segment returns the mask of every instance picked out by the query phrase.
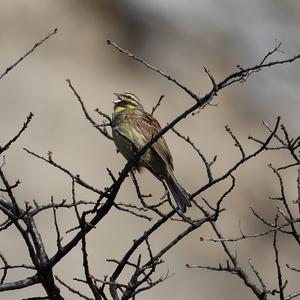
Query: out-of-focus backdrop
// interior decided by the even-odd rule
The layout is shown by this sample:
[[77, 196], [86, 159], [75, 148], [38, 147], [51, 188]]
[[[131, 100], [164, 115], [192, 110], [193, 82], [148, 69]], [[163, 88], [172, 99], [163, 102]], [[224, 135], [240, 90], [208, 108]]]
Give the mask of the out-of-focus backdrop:
[[[38, 40], [57, 27], [59, 32], [0, 81], [0, 144], [8, 140], [20, 127], [28, 113], [32, 111], [35, 116], [28, 130], [7, 154], [5, 170], [12, 182], [19, 178], [22, 184], [16, 192], [21, 202], [35, 200], [41, 204], [49, 202], [52, 195], [56, 202], [70, 198], [71, 181], [55, 169], [29, 156], [21, 149], [25, 147], [44, 155], [51, 149], [56, 160], [95, 186], [102, 188], [111, 182], [105, 167], [116, 173], [123, 168], [125, 162], [112, 143], [101, 136], [86, 120], [65, 80], [70, 78], [95, 119], [101, 120], [93, 110], [98, 107], [110, 115], [112, 108], [113, 92], [131, 91], [142, 97], [145, 109], [150, 110], [162, 93], [166, 97], [156, 114], [163, 126], [194, 101], [170, 82], [121, 54], [105, 43], [107, 39], [114, 41], [171, 75], [202, 96], [212, 85], [202, 69], [205, 65], [218, 81], [238, 66], [256, 65], [280, 40], [284, 53], [275, 53], [274, 59], [296, 55], [300, 50], [300, 1], [252, 1], [142, 0], [63, 0], [0, 0], [0, 72], [21, 56]], [[238, 159], [238, 152], [223, 127], [228, 124], [250, 151], [257, 146], [247, 140], [248, 135], [263, 137], [266, 133], [261, 126], [262, 119], [273, 125], [276, 117], [280, 115], [292, 134], [298, 134], [300, 105], [299, 94], [299, 62], [280, 66], [255, 74], [245, 83], [239, 83], [221, 92], [214, 102], [217, 106], [208, 107], [195, 117], [184, 120], [177, 128], [190, 137], [210, 159], [218, 154], [215, 173], [219, 174]], [[162, 275], [168, 271], [175, 275], [159, 286], [143, 294], [142, 299], [253, 299], [251, 292], [235, 276], [201, 270], [186, 270], [185, 263], [215, 265], [226, 259], [220, 246], [198, 241], [200, 236], [212, 236], [208, 225], [184, 240], [164, 257], [165, 263], [159, 270]], [[219, 221], [226, 237], [239, 235], [239, 221], [246, 232], [259, 232], [263, 227], [251, 215], [249, 206], [253, 205], [262, 214], [271, 218], [276, 210], [276, 204], [269, 201], [267, 196], [276, 196], [278, 192], [275, 179], [266, 164], [273, 160], [282, 162], [286, 157], [277, 154], [273, 156], [266, 155], [238, 171], [238, 186], [226, 203], [227, 210]], [[146, 222], [116, 211], [106, 218], [87, 238], [92, 273], [101, 279], [115, 267], [105, 258], [120, 258], [135, 238], [151, 225]], [[176, 176], [188, 190], [193, 191], [205, 183], [205, 170], [196, 154], [171, 132], [166, 137], [174, 157]], [[255, 240], [247, 240], [236, 245], [239, 257], [249, 272], [247, 261], [251, 258], [268, 283], [276, 283], [273, 251], [270, 238]], [[13, 263], [29, 262], [25, 245], [14, 229], [1, 233], [0, 251]], [[55, 271], [62, 279], [82, 290], [87, 290], [71, 280], [74, 276], [83, 277], [80, 250], [78, 246]], [[50, 212], [38, 216], [37, 221], [50, 255], [54, 253], [56, 245], [53, 218]], [[182, 229], [179, 225], [169, 225], [151, 239], [155, 251]], [[144, 192], [161, 196], [160, 184], [147, 173], [138, 176]], [[40, 295], [42, 289], [35, 287], [26, 290], [3, 293], [0, 299], [16, 299]], [[63, 231], [77, 224], [73, 212], [61, 210], [58, 219]], [[132, 185], [127, 179], [117, 201], [137, 202]], [[283, 261], [293, 261], [298, 255], [286, 241], [280, 244]], [[288, 193], [291, 198], [296, 197], [295, 173], [291, 172]], [[220, 189], [206, 195], [208, 200], [215, 200], [223, 185]], [[289, 277], [290, 288], [297, 286], [299, 278]], [[18, 272], [8, 278], [12, 281], [25, 275]], [[65, 299], [77, 299], [74, 295], [64, 290]], [[82, 199], [90, 199], [90, 195], [82, 192]]]

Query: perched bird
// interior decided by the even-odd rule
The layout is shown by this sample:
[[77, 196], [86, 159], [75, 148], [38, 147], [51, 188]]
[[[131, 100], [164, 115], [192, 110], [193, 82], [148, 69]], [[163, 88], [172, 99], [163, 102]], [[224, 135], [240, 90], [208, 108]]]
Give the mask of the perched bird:
[[[150, 141], [152, 137], [160, 131], [161, 127], [157, 120], [150, 114], [145, 111], [138, 97], [131, 93], [115, 93], [117, 99], [113, 101], [114, 105], [114, 110], [112, 118], [112, 131], [113, 139], [117, 148], [128, 161], [135, 159], [135, 153]], [[184, 189], [178, 182], [173, 173], [173, 160], [171, 154], [164, 137], [160, 137], [142, 156], [136, 167], [139, 172], [142, 168], [146, 168], [156, 177], [165, 181], [177, 204], [180, 211], [185, 212], [187, 206], [191, 206], [188, 193]]]

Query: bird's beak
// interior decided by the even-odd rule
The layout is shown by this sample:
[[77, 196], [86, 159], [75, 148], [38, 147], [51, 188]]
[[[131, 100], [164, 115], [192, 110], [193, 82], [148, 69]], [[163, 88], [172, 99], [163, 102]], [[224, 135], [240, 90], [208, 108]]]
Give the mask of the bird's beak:
[[117, 104], [121, 102], [122, 100], [119, 99], [120, 95], [120, 93], [113, 93], [116, 97], [117, 95], [117, 99], [113, 101], [111, 101], [115, 104]]

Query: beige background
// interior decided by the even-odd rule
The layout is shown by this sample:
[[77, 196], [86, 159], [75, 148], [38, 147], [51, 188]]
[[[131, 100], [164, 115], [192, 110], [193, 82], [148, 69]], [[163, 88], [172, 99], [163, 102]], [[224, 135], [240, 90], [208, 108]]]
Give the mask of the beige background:
[[[0, 72], [22, 55], [38, 40], [57, 27], [59, 32], [15, 69], [0, 81], [0, 143], [4, 143], [18, 130], [30, 111], [35, 115], [29, 129], [6, 155], [6, 171], [10, 180], [19, 179], [23, 182], [16, 192], [20, 203], [35, 200], [41, 204], [49, 202], [52, 195], [57, 203], [65, 198], [70, 200], [70, 180], [55, 169], [27, 155], [21, 148], [26, 147], [42, 155], [51, 149], [57, 161], [100, 189], [111, 182], [105, 170], [108, 166], [116, 175], [124, 165], [124, 159], [115, 152], [114, 145], [99, 134], [84, 118], [79, 106], [64, 79], [70, 78], [94, 118], [100, 122], [98, 115], [92, 111], [97, 107], [107, 113], [111, 113], [113, 92], [131, 91], [141, 97], [146, 108], [150, 110], [162, 93], [167, 96], [156, 115], [163, 126], [193, 102], [188, 96], [169, 82], [106, 45], [106, 40], [111, 39], [175, 77], [201, 95], [210, 89], [210, 83], [203, 71], [203, 65], [209, 68], [217, 80], [232, 72], [238, 64], [245, 66], [257, 63], [280, 40], [285, 53], [276, 54], [273, 58], [292, 56], [300, 52], [300, 5], [298, 1], [245, 1], [231, 0], [225, 1], [167, 0], [163, 1], [19, 0], [0, 0]], [[247, 140], [248, 135], [263, 137], [266, 133], [261, 127], [261, 119], [273, 124], [279, 114], [292, 134], [299, 135], [299, 62], [289, 65], [281, 66], [256, 74], [244, 84], [237, 84], [220, 93], [214, 102], [218, 107], [209, 107], [195, 117], [184, 120], [177, 128], [192, 138], [208, 158], [219, 155], [213, 171], [219, 175], [238, 158], [238, 153], [223, 127], [228, 123], [250, 152], [257, 146]], [[199, 236], [212, 236], [208, 225], [188, 237], [164, 257], [165, 264], [159, 268], [157, 276], [168, 272], [176, 274], [161, 285], [142, 295], [140, 299], [183, 299], [254, 299], [253, 295], [239, 279], [227, 274], [198, 270], [186, 270], [185, 264], [217, 264], [226, 259], [219, 245], [199, 242]], [[264, 229], [250, 213], [249, 206], [254, 205], [257, 210], [271, 220], [278, 204], [269, 202], [268, 196], [276, 196], [278, 192], [275, 179], [266, 164], [274, 160], [277, 165], [285, 159], [284, 153], [264, 155], [241, 169], [237, 174], [237, 188], [226, 201], [227, 210], [219, 221], [226, 237], [239, 235], [238, 221], [245, 232], [253, 233]], [[88, 237], [89, 255], [92, 273], [101, 279], [114, 268], [105, 258], [120, 258], [135, 238], [151, 225], [147, 222], [114, 210]], [[206, 182], [204, 167], [196, 154], [171, 132], [166, 137], [174, 157], [176, 176], [188, 190], [194, 191]], [[242, 264], [252, 277], [247, 261], [250, 257], [272, 289], [276, 283], [274, 258], [270, 237], [237, 243], [236, 247]], [[29, 262], [25, 246], [19, 235], [12, 229], [1, 233], [0, 250], [12, 264]], [[85, 292], [85, 287], [71, 281], [73, 277], [83, 277], [79, 246], [67, 256], [66, 260], [55, 268], [55, 273], [68, 283]], [[57, 250], [51, 211], [39, 214], [37, 221], [50, 256]], [[155, 252], [184, 228], [170, 223], [150, 239]], [[299, 253], [291, 241], [283, 240], [280, 244], [283, 264], [299, 261]], [[146, 172], [138, 177], [144, 192], [161, 196], [162, 190], [158, 182]], [[16, 299], [44, 294], [40, 287], [33, 287], [25, 290], [2, 293], [0, 299]], [[63, 232], [76, 224], [73, 211], [60, 210], [59, 222]], [[117, 200], [137, 203], [131, 182], [127, 179]], [[288, 172], [287, 187], [290, 199], [296, 199], [295, 170]], [[288, 291], [296, 289], [299, 279], [294, 273], [284, 270], [289, 279]], [[225, 184], [204, 195], [210, 201], [215, 201]], [[78, 190], [81, 199], [95, 199], [94, 195]], [[23, 272], [12, 272], [8, 280], [22, 279]], [[65, 299], [77, 299], [74, 295], [63, 289]], [[198, 213], [193, 207], [190, 211], [195, 217]]]

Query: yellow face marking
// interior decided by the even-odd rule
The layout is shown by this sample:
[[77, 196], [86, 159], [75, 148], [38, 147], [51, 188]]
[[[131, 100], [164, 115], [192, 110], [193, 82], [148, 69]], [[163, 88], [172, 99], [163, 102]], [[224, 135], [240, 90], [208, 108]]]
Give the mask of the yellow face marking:
[[115, 113], [119, 113], [125, 110], [126, 108], [127, 107], [118, 106], [114, 109]]
[[135, 109], [136, 107], [136, 106], [129, 103], [126, 103], [126, 104], [118, 106], [116, 106], [114, 110], [115, 110], [116, 114], [117, 113], [121, 112], [127, 109]]

